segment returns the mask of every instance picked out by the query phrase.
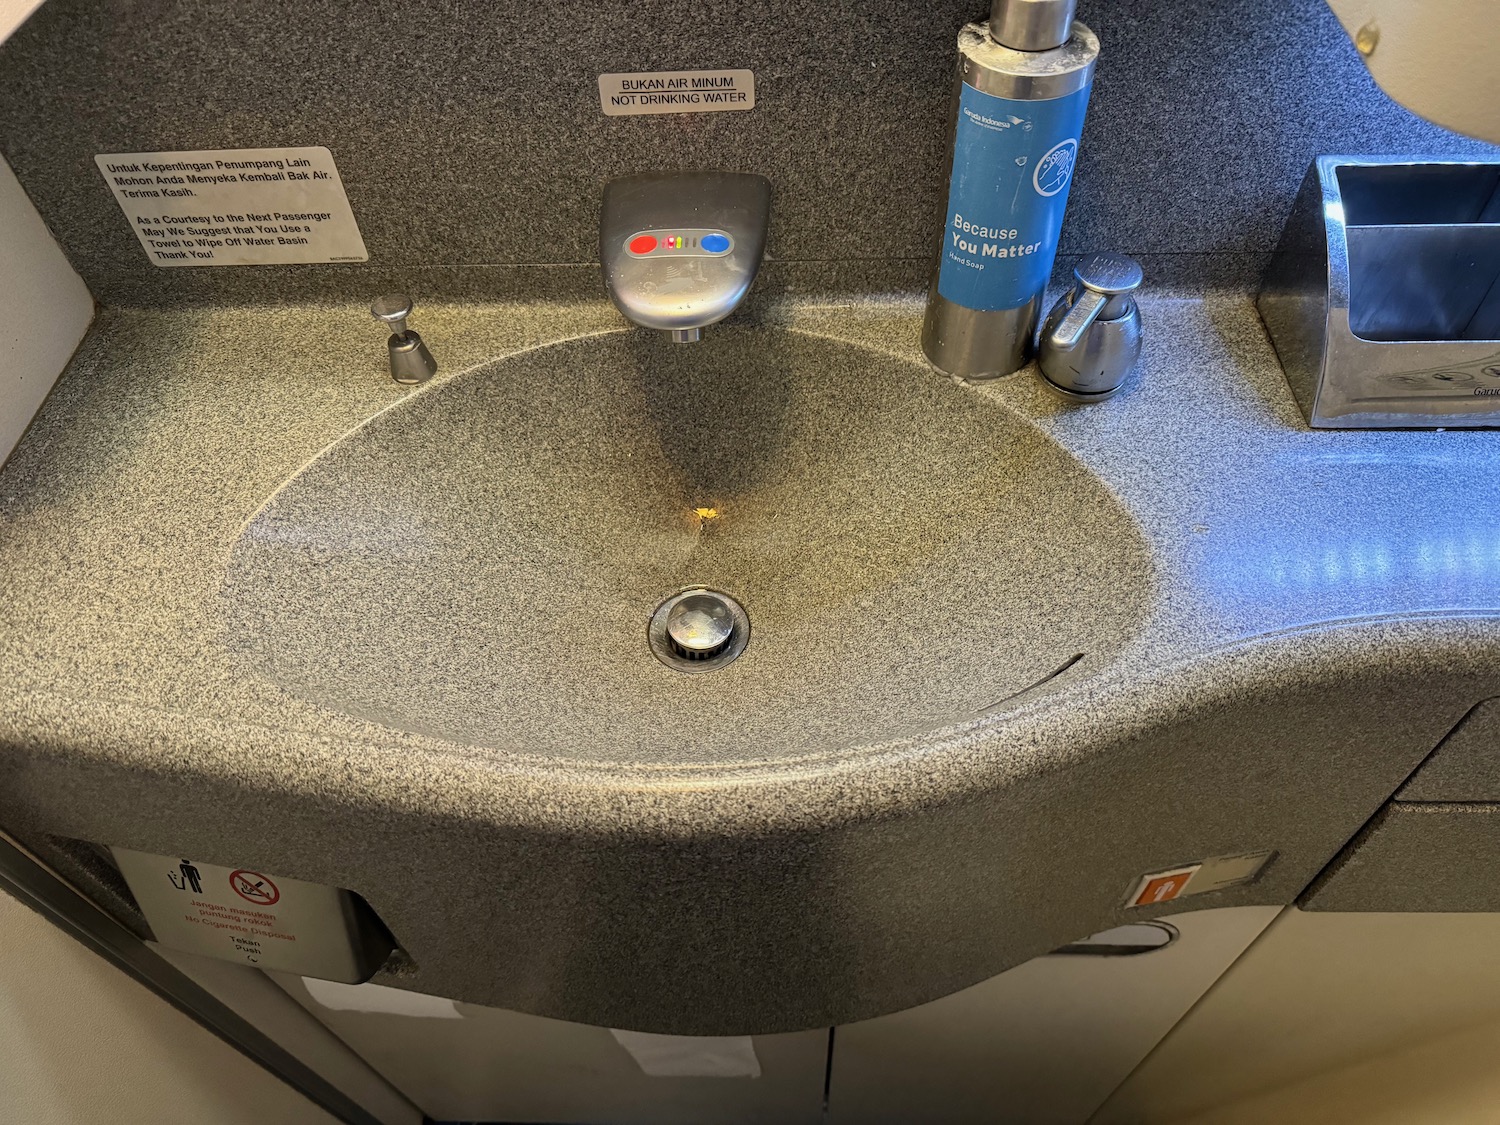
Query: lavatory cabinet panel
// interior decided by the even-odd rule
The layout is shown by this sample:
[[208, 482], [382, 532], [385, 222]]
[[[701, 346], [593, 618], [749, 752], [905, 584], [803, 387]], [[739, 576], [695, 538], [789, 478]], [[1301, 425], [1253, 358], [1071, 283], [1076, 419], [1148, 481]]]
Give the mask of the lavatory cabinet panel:
[[[1213, 1121], [1279, 1125], [1373, 1125], [1448, 1125], [1496, 1121], [1493, 1095], [1482, 1110], [1463, 1104], [1474, 1073], [1495, 1073], [1494, 1035], [1476, 1045], [1463, 1042], [1470, 1029], [1500, 1026], [1500, 914], [1308, 913], [1293, 909], [1285, 912], [1114, 1094], [1089, 1125], [1133, 1125]], [[1386, 1093], [1374, 1108], [1362, 1098], [1329, 1100], [1334, 1074], [1358, 1074], [1362, 1088]], [[1433, 1050], [1420, 1074], [1402, 1064], [1402, 1054], [1424, 1049]], [[1283, 1091], [1264, 1104], [1257, 1095]]]
[[1399, 793], [1397, 798], [1404, 802], [1500, 802], [1500, 699], [1491, 699], [1480, 704], [1451, 732]]
[[275, 981], [427, 1115], [437, 1121], [485, 1121], [572, 1125], [817, 1125], [821, 1119], [828, 1041], [827, 1030], [739, 1038], [680, 1040], [675, 1037], [617, 1038], [610, 1030], [372, 986], [332, 985], [274, 973]]
[[1500, 803], [1422, 803], [1392, 802], [1384, 808], [1344, 851], [1298, 904], [1308, 911], [1407, 912], [1500, 912], [1500, 883], [1494, 876], [1500, 865]]
[[1180, 934], [1172, 944], [1151, 952], [1125, 956], [1051, 955], [1038, 958], [963, 991], [907, 1011], [839, 1027], [835, 1036], [829, 1100], [829, 1125], [985, 1125], [1002, 1120], [1031, 1125], [1081, 1125], [1277, 915], [1276, 907], [1233, 907], [1177, 915], [1167, 920]]

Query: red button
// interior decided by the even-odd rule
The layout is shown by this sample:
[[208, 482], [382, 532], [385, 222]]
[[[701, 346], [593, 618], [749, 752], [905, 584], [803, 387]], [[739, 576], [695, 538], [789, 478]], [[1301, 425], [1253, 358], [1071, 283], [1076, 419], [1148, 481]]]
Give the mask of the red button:
[[628, 246], [630, 252], [636, 254], [647, 254], [658, 247], [658, 241], [656, 237], [648, 235], [639, 235], [631, 240]]

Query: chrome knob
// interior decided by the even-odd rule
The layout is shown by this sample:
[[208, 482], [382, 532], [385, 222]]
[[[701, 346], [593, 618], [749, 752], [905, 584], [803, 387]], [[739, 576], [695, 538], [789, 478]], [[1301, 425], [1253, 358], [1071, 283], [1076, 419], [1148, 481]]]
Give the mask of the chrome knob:
[[1100, 401], [1119, 392], [1136, 363], [1141, 352], [1141, 320], [1133, 294], [1143, 281], [1141, 266], [1130, 258], [1113, 254], [1095, 254], [1075, 268], [1075, 286], [1056, 303], [1042, 327], [1038, 361], [1047, 384], [1064, 395], [1077, 401]]
[[389, 326], [391, 334], [388, 341], [391, 374], [394, 381], [405, 386], [424, 383], [436, 373], [437, 364], [418, 333], [408, 328], [407, 321], [413, 310], [413, 301], [406, 294], [391, 294], [378, 297], [371, 306], [371, 316]]
[[371, 308], [372, 316], [388, 325], [393, 335], [404, 335], [408, 331], [406, 321], [410, 316], [414, 307], [411, 298], [404, 294], [390, 294], [377, 297]]
[[723, 650], [731, 640], [735, 624], [733, 613], [724, 600], [711, 594], [694, 594], [673, 605], [666, 618], [666, 631], [672, 645], [679, 654], [690, 659], [706, 659]]

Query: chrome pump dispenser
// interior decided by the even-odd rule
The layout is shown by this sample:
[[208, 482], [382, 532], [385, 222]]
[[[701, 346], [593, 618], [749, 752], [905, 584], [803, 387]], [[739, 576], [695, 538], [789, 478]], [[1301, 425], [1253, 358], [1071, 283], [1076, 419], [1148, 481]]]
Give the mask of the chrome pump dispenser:
[[996, 378], [1019, 370], [1030, 358], [1043, 293], [1053, 266], [1100, 42], [1092, 31], [1073, 19], [1077, 0], [994, 0], [988, 24], [969, 24], [960, 32], [948, 206], [937, 266], [929, 292], [922, 333], [923, 351], [938, 371], [970, 379]]

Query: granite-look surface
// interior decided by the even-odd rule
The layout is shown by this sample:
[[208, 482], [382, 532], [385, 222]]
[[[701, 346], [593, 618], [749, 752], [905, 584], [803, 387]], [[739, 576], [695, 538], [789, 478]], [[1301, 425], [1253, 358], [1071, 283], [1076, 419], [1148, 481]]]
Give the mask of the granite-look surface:
[[1500, 888], [1492, 875], [1500, 858], [1500, 803], [1392, 802], [1386, 806], [1345, 850], [1297, 904], [1304, 910], [1378, 912], [1500, 912]]
[[[593, 282], [598, 204], [606, 180], [659, 168], [728, 167], [768, 175], [775, 188], [768, 254], [796, 276], [846, 292], [883, 292], [894, 272], [920, 288], [935, 253], [945, 194], [947, 119], [958, 29], [986, 6], [966, 0], [879, 6], [849, 0], [675, 3], [664, 0], [349, 4], [346, 0], [50, 0], [0, 51], [0, 149], [101, 303], [358, 300], [394, 285], [448, 298], [584, 296]], [[1233, 286], [1252, 283], [1314, 154], [1495, 151], [1418, 120], [1379, 91], [1323, 0], [1209, 0], [1186, 9], [1156, 0], [1083, 0], [1079, 14], [1104, 44], [1062, 241], [1064, 254], [1110, 250], [1161, 257], [1151, 277], [1227, 276]], [[150, 265], [92, 160], [97, 153], [324, 144], [333, 152], [371, 256], [368, 265], [158, 269]], [[749, 112], [607, 118], [600, 112], [596, 80], [601, 72], [749, 67], [757, 76], [757, 105]]]
[[1402, 802], [1500, 802], [1500, 700], [1491, 700], [1479, 705], [1444, 740], [1431, 756], [1402, 788], [1396, 797]]
[[[536, 349], [412, 396], [324, 452], [249, 522], [230, 559], [224, 594], [224, 643], [294, 694], [385, 725], [512, 754], [623, 764], [719, 767], [799, 759], [911, 736], [980, 714], [1083, 654], [1086, 668], [1108, 662], [1149, 614], [1155, 591], [1152, 561], [1139, 529], [1099, 480], [1023, 418], [902, 358], [777, 327], [718, 326], [693, 348], [672, 344], [662, 333], [614, 333]], [[684, 675], [661, 664], [646, 647], [644, 624], [663, 599], [694, 585], [727, 591], [748, 611], [752, 639], [741, 658], [711, 675]]]
[[[927, 375], [915, 347], [920, 306], [912, 302], [773, 303], [660, 368], [664, 384], [619, 367], [613, 384], [588, 365], [644, 347], [603, 303], [429, 306], [418, 321], [443, 370], [414, 392], [389, 382], [381, 334], [362, 307], [105, 312], [0, 478], [0, 823], [46, 850], [49, 835], [186, 855], [352, 888], [374, 905], [412, 960], [389, 984], [582, 1022], [690, 1034], [767, 1033], [868, 1017], [941, 996], [1127, 916], [1120, 904], [1140, 874], [1205, 856], [1274, 848], [1278, 857], [1258, 883], [1189, 900], [1191, 907], [1290, 902], [1477, 701], [1500, 693], [1500, 513], [1485, 495], [1500, 456], [1489, 432], [1315, 433], [1305, 428], [1248, 298], [1158, 293], [1142, 300], [1148, 338], [1139, 382], [1112, 402], [1079, 408], [1052, 397], [1030, 372], [977, 389]], [[1019, 523], [1025, 567], [1074, 518], [1098, 541], [1074, 542], [1080, 560], [1108, 560], [1084, 592], [1036, 581], [1029, 601], [986, 591], [1012, 617], [970, 634], [975, 675], [1055, 616], [1086, 658], [1045, 684], [978, 715], [908, 716], [927, 732], [893, 739], [886, 718], [868, 723], [860, 745], [807, 730], [794, 757], [775, 746], [716, 765], [663, 752], [623, 754], [517, 750], [540, 693], [502, 744], [500, 702], [436, 701], [422, 681], [425, 649], [450, 644], [441, 622], [472, 630], [463, 606], [494, 607], [493, 561], [430, 577], [450, 616], [423, 622], [416, 592], [390, 648], [385, 687], [415, 684], [406, 712], [363, 713], [349, 686], [380, 674], [372, 648], [332, 633], [327, 605], [305, 598], [306, 570], [266, 570], [281, 550], [319, 559], [352, 584], [399, 571], [417, 538], [373, 529], [442, 532], [442, 523], [381, 521], [399, 498], [417, 515], [513, 545], [514, 529], [481, 527], [463, 506], [546, 498], [519, 474], [597, 483], [613, 458], [661, 438], [645, 420], [736, 394], [691, 366], [725, 353], [754, 419], [788, 402], [786, 441], [729, 432], [732, 469], [774, 481], [784, 459], [845, 468], [845, 493], [888, 506], [889, 531], [871, 527], [808, 548], [842, 583], [874, 568], [880, 598], [918, 574], [909, 596], [861, 619], [887, 637], [943, 588], [935, 570], [993, 534], [989, 507]], [[638, 465], [609, 486], [608, 538], [556, 569], [580, 575], [596, 560], [661, 564], [625, 508], [687, 499]], [[987, 476], [955, 487], [980, 509], [922, 566], [890, 561], [951, 518], [927, 481], [910, 480], [915, 438], [952, 418], [924, 465]], [[979, 700], [979, 687], [954, 683], [951, 638], [912, 636], [914, 685], [930, 645], [936, 698]], [[260, 646], [301, 627], [329, 632], [297, 642], [337, 692], [269, 664]], [[600, 745], [643, 703], [618, 679], [615, 717], [594, 711]], [[811, 480], [783, 483], [794, 525], [811, 534]], [[279, 613], [256, 592], [296, 579]], [[571, 458], [545, 451], [546, 410]], [[292, 541], [262, 554], [267, 529], [288, 530]], [[1013, 581], [1012, 560], [995, 559], [996, 581]], [[904, 502], [928, 495], [943, 517]], [[773, 651], [769, 624], [751, 639]]]

